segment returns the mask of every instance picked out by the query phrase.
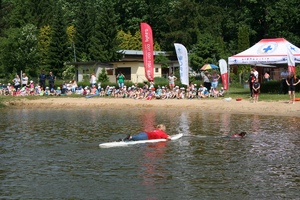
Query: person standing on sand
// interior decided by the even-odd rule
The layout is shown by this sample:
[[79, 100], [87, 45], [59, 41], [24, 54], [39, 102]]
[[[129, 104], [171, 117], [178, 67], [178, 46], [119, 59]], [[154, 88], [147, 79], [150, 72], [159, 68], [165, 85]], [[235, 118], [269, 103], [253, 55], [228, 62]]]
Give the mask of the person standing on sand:
[[208, 91], [210, 91], [211, 87], [211, 83], [209, 79], [211, 76], [207, 71], [203, 72], [205, 73], [201, 72], [201, 76], [203, 80], [203, 84], [205, 88], [207, 88]]
[[254, 84], [253, 85], [253, 89], [252, 87], [253, 91], [254, 99], [254, 103], [257, 103], [258, 101], [259, 92], [260, 88], [260, 83], [258, 82], [258, 78], [256, 78]]
[[253, 96], [253, 85], [255, 81], [255, 78], [253, 70], [251, 70], [248, 81], [250, 92], [250, 98], [254, 97]]
[[49, 73], [48, 79], [49, 83], [49, 87], [51, 89], [49, 90], [54, 89], [54, 83], [56, 79], [56, 78], [53, 74], [51, 70]]
[[255, 67], [253, 67], [252, 70], [255, 77], [256, 78], [258, 79], [259, 75], [259, 74]]
[[90, 87], [93, 87], [93, 85], [96, 85], [96, 77], [95, 73], [92, 73], [90, 79]]
[[175, 81], [177, 80], [177, 77], [172, 74], [174, 73], [171, 73], [169, 77], [168, 76], [170, 90], [174, 90], [173, 89], [175, 85]]
[[124, 87], [125, 76], [121, 73], [123, 72], [119, 72], [118, 76], [117, 74], [117, 79], [118, 85], [120, 89]]
[[22, 87], [26, 87], [28, 84], [28, 78], [24, 72], [22, 75]]
[[19, 77], [19, 75], [16, 75], [14, 79], [12, 80], [14, 83], [14, 88], [16, 92], [19, 87], [20, 89], [20, 83], [21, 85], [20, 81], [21, 81]]
[[290, 99], [289, 103], [290, 103], [294, 104], [295, 102], [295, 87], [300, 81], [300, 80], [298, 80], [295, 74], [296, 73], [291, 72], [289, 77], [286, 79], [286, 83], [288, 86], [288, 91]]
[[211, 83], [211, 87], [213, 88], [217, 88], [219, 79], [220, 79], [220, 75], [215, 71], [217, 70], [213, 70], [211, 76], [211, 81], [212, 79]]
[[289, 74], [287, 68], [286, 68], [281, 72], [280, 76], [281, 80], [280, 85], [280, 89], [279, 94], [286, 94], [288, 90], [287, 89], [286, 79], [288, 78]]
[[45, 84], [46, 80], [46, 76], [44, 72], [44, 70], [42, 70], [40, 75], [39, 76], [39, 81], [40, 85], [44, 90], [46, 86]]

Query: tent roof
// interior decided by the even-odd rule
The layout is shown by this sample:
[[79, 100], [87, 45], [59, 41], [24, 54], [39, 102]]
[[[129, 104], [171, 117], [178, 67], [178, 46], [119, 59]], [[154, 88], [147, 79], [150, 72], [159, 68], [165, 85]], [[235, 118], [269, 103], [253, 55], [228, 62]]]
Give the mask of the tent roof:
[[275, 38], [273, 39], [263, 39], [248, 49], [240, 53], [235, 55], [228, 58], [228, 63], [229, 65], [240, 64], [253, 64], [251, 65], [260, 64], [282, 64], [287, 63], [287, 58], [289, 49], [290, 49], [294, 57], [296, 63], [300, 63], [300, 49], [288, 41], [283, 38]]

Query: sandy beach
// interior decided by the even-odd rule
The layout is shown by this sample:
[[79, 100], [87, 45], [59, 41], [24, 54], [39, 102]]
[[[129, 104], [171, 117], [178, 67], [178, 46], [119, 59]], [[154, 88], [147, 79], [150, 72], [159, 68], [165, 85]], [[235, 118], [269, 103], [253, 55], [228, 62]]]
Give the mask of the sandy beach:
[[257, 103], [253, 103], [248, 99], [244, 99], [240, 101], [236, 101], [235, 99], [228, 101], [222, 98], [214, 99], [202, 99], [200, 100], [196, 99], [190, 100], [186, 99], [148, 100], [121, 99], [117, 98], [98, 98], [100, 97], [88, 98], [83, 97], [81, 98], [55, 97], [53, 98], [31, 100], [25, 99], [12, 101], [4, 103], [10, 108], [23, 108], [34, 109], [38, 108], [47, 109], [71, 109], [94, 108], [98, 109], [105, 108], [147, 109], [169, 109], [196, 110], [200, 112], [222, 113], [245, 114], [271, 115], [276, 116], [291, 116], [300, 117], [300, 101], [290, 104], [286, 101], [278, 101], [270, 102], [260, 101]]

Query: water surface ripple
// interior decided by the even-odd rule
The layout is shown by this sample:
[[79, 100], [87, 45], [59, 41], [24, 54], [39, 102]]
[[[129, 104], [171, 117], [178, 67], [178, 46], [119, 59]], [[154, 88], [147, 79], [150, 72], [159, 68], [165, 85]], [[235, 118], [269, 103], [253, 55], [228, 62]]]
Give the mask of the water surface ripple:
[[[300, 131], [299, 118], [293, 117], [260, 116], [256, 115], [214, 114], [201, 111], [181, 111], [170, 109], [153, 111], [148, 109], [106, 109], [46, 110], [15, 109], [0, 111], [0, 150], [1, 154], [0, 177], [0, 199], [152, 199], [179, 199], [299, 199], [300, 177]], [[127, 134], [152, 129], [154, 125], [161, 122], [167, 125], [167, 133], [174, 134], [180, 132], [184, 133], [184, 137], [176, 141], [151, 144], [142, 144], [129, 147], [102, 149], [98, 147], [99, 143], [117, 140]], [[245, 131], [249, 133], [245, 139], [227, 139], [222, 136], [234, 133]]]

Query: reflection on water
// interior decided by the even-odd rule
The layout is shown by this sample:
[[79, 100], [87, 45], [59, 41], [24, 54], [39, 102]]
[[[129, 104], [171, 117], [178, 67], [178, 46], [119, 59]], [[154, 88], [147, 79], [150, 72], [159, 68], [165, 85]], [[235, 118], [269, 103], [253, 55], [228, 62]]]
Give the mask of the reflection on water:
[[[0, 199], [159, 199], [295, 199], [299, 196], [300, 178], [299, 156], [300, 150], [300, 131], [299, 118], [250, 115], [219, 114], [196, 111], [132, 109], [121, 110], [105, 109], [73, 110], [39, 110], [18, 109], [1, 111], [0, 126], [0, 151], [1, 155], [0, 178], [1, 183], [0, 192]], [[98, 143], [117, 140], [129, 133], [133, 134], [145, 130], [151, 130], [157, 123], [163, 123], [167, 125], [167, 130], [171, 135], [180, 132], [184, 133], [184, 137], [176, 141], [151, 144], [143, 144], [129, 147], [102, 149], [98, 147]], [[225, 139], [220, 136], [236, 133], [244, 130], [249, 133], [246, 138], [239, 140]]]

